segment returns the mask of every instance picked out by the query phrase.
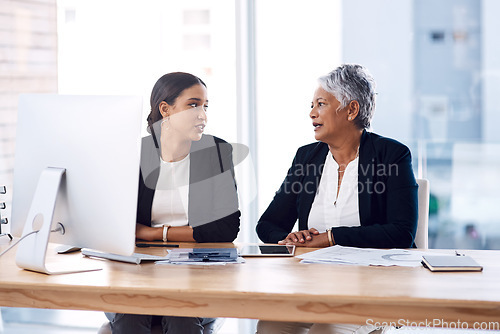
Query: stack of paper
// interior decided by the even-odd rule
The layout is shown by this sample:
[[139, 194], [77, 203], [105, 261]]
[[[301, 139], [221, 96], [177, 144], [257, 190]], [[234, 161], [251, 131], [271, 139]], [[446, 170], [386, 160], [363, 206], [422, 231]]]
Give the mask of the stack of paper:
[[422, 255], [426, 254], [429, 255], [432, 253], [414, 250], [400, 249], [382, 249], [364, 248], [348, 247], [337, 245], [304, 254], [297, 257], [302, 259], [301, 263], [319, 263], [342, 264], [373, 266], [396, 266], [415, 267], [421, 265]]

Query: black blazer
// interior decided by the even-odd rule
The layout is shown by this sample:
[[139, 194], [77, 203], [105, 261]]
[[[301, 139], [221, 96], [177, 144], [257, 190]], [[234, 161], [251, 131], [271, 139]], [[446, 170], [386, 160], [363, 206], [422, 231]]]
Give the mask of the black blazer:
[[[232, 145], [219, 138], [208, 135], [203, 135], [201, 140], [192, 142], [190, 154], [188, 224], [193, 227], [193, 237], [198, 242], [233, 242], [239, 232], [240, 218], [232, 157]], [[152, 205], [160, 168], [160, 151], [158, 143], [151, 135], [142, 139], [141, 164], [138, 198], [137, 223], [151, 227], [151, 215]]]
[[[407, 248], [413, 246], [418, 216], [418, 187], [412, 170], [411, 153], [406, 146], [394, 140], [364, 131], [361, 138], [359, 151], [358, 190], [360, 227], [333, 227], [333, 233], [336, 244], [346, 246], [380, 248]], [[261, 217], [256, 228], [258, 235], [263, 242], [274, 243], [284, 239], [291, 231], [297, 219], [299, 220], [299, 230], [308, 230], [308, 218], [319, 184], [326, 156], [329, 152], [328, 144], [317, 142], [299, 148], [283, 183], [267, 209]]]

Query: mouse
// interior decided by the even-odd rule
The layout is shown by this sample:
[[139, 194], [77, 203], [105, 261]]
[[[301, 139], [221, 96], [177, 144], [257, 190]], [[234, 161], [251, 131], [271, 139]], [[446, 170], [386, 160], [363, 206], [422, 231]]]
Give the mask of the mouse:
[[81, 250], [81, 248], [79, 247], [68, 245], [61, 245], [57, 247], [56, 248], [56, 252], [59, 254], [64, 254], [76, 252]]

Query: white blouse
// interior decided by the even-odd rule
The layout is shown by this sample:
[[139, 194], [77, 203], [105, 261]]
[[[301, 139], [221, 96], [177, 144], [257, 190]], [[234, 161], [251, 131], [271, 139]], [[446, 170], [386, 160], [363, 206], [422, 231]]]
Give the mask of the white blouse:
[[161, 159], [160, 170], [159, 176], [153, 200], [152, 211], [152, 227], [159, 227], [163, 225], [180, 226], [188, 226], [188, 220], [189, 174], [190, 166], [190, 154], [180, 161], [174, 162], [166, 162]]
[[359, 156], [350, 162], [345, 169], [340, 189], [337, 197], [338, 177], [338, 170], [339, 166], [333, 157], [330, 151], [327, 155], [323, 171], [317, 191], [309, 214], [308, 223], [309, 228], [315, 228], [321, 233], [332, 227], [345, 226], [360, 226], [358, 199], [358, 174]]

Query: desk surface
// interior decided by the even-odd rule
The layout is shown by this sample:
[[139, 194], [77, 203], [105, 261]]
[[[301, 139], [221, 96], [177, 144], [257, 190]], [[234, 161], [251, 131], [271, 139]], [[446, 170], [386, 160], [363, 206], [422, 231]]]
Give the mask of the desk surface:
[[[15, 251], [10, 252], [0, 259], [0, 306], [63, 309], [96, 310], [113, 312], [210, 317], [226, 317], [315, 322], [334, 322], [366, 324], [367, 319], [377, 322], [398, 322], [402, 321], [423, 322], [438, 319], [449, 322], [468, 322], [471, 326], [475, 322], [498, 322], [500, 318], [500, 251], [472, 251], [464, 251], [484, 266], [484, 271], [479, 273], [433, 273], [422, 267], [372, 267], [317, 264], [300, 264], [297, 258], [247, 258], [245, 264], [206, 267], [145, 264], [138, 265], [102, 260], [82, 259], [80, 253], [50, 256], [49, 261], [56, 259], [60, 262], [95, 261], [102, 263], [104, 270], [92, 272], [50, 276], [22, 270], [15, 265]], [[160, 248], [140, 248], [139, 253], [163, 254], [167, 250]], [[0, 241], [0, 250], [5, 249], [9, 243], [7, 238]], [[221, 247], [221, 244], [203, 244], [202, 247]], [[299, 253], [312, 250], [299, 248]]]

